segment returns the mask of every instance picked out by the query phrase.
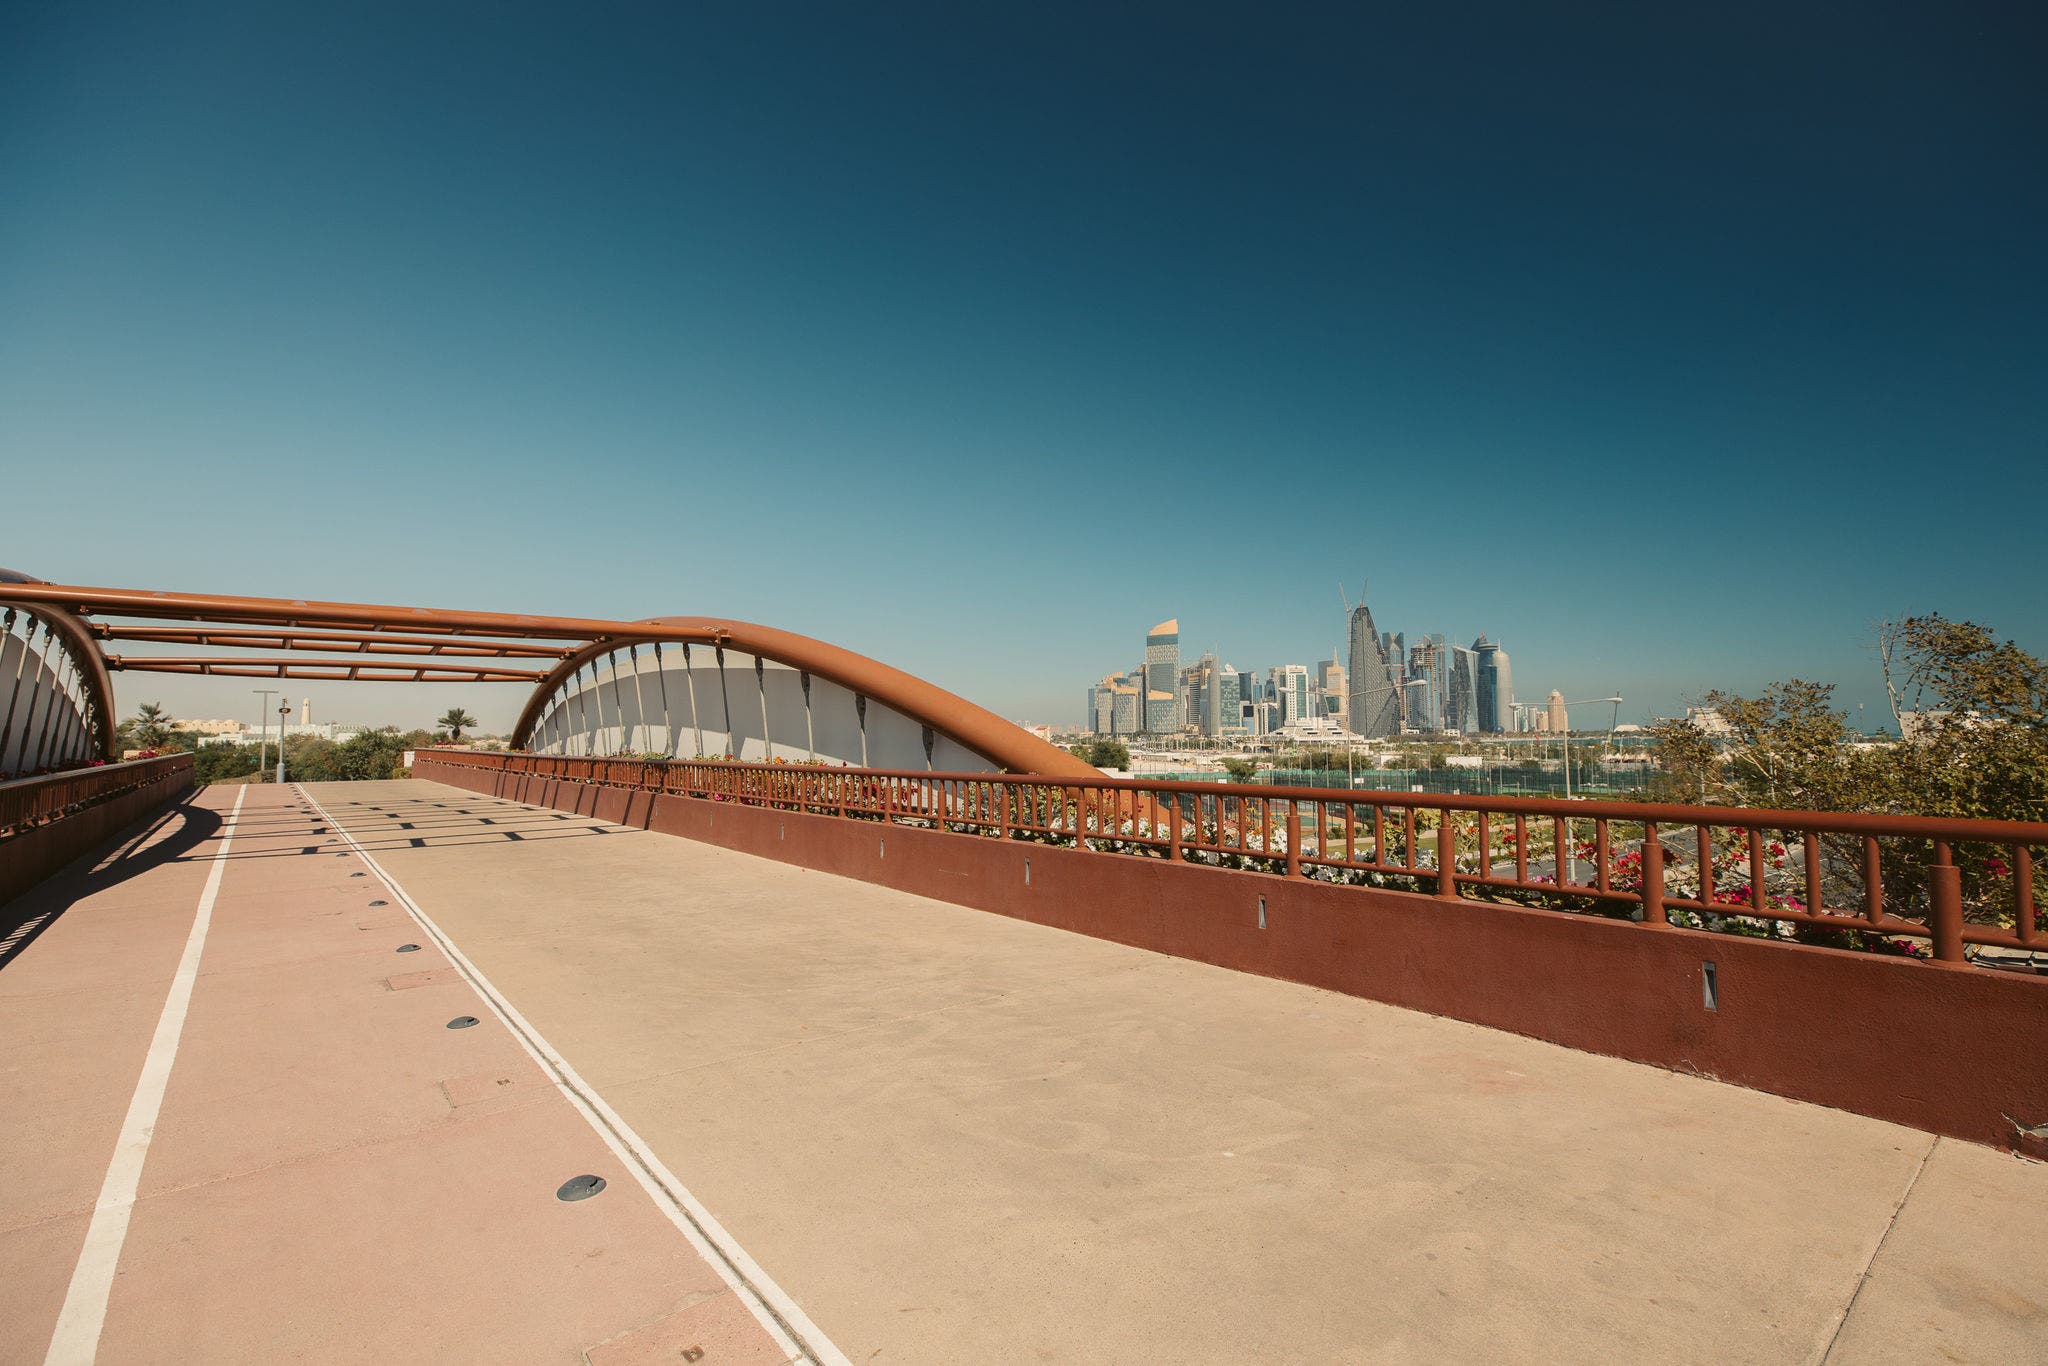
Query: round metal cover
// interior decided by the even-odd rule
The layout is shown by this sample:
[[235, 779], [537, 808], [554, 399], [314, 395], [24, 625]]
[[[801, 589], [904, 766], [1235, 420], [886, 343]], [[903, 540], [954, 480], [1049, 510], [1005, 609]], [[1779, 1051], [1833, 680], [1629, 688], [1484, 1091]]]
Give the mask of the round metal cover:
[[419, 950], [420, 946], [415, 943], [408, 943], [398, 947], [395, 951], [401, 953], [411, 952]]
[[603, 1190], [607, 1184], [604, 1178], [594, 1175], [582, 1175], [571, 1179], [558, 1188], [556, 1193], [559, 1200], [569, 1202], [590, 1198]]
[[480, 1023], [477, 1017], [464, 1015], [456, 1017], [447, 1023], [446, 1028], [452, 1030], [470, 1028]]
[[370, 907], [382, 907], [388, 905], [388, 902], [384, 900], [374, 900], [369, 903]]

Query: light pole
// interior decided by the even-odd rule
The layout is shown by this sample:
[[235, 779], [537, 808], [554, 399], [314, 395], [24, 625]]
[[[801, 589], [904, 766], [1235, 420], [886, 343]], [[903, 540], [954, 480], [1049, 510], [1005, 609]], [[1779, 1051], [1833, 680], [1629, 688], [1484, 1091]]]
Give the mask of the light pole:
[[[1564, 798], [1567, 802], [1572, 801], [1569, 753], [1569, 738], [1570, 728], [1568, 720], [1560, 734], [1563, 748]], [[1612, 704], [1614, 708], [1609, 730], [1610, 740], [1618, 715], [1618, 707], [1624, 699], [1617, 695], [1611, 697], [1565, 702], [1563, 706], [1581, 705]], [[1575, 852], [1569, 849], [1554, 852], [1568, 860], [1567, 882], [1576, 882], [1576, 861]], [[1567, 846], [1571, 844], [1571, 821], [1567, 816], [1564, 823]]]
[[259, 740], [259, 765], [257, 776], [259, 781], [268, 768], [267, 753], [267, 731], [269, 710], [268, 697], [280, 691], [273, 689], [257, 689], [251, 691], [260, 695], [263, 699], [259, 716], [260, 723]]
[[[1618, 720], [1618, 707], [1625, 699], [1618, 695], [1597, 699], [1585, 699], [1574, 702], [1563, 702], [1563, 706], [1581, 705], [1612, 704], [1614, 709], [1609, 728], [1610, 743], [1614, 727]], [[1561, 733], [1563, 747], [1564, 793], [1565, 800], [1572, 801], [1571, 782], [1571, 773], [1569, 761], [1569, 720]]]
[[283, 747], [286, 719], [293, 712], [288, 702], [279, 705], [278, 711], [280, 718], [280, 743], [276, 774], [276, 782], [281, 786], [285, 781], [285, 752]]

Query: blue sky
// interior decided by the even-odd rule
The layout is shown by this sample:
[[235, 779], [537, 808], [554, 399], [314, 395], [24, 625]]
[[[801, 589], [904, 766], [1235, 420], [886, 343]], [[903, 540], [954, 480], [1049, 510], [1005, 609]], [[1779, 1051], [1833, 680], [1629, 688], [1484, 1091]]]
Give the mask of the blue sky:
[[[2048, 650], [2038, 494], [2048, 429], [2047, 26], [2034, 6], [1408, 7], [893, 7], [93, 6], [14, 7], [0, 51], [0, 564], [63, 581], [625, 616], [699, 612], [766, 621], [850, 645], [1017, 717], [1077, 721], [1086, 683], [1137, 660], [1147, 625], [1178, 614], [1190, 654], [1212, 643], [1241, 668], [1326, 658], [1342, 631], [1341, 579], [1391, 628], [1503, 638], [1523, 696], [1627, 694], [1624, 717], [1669, 711], [1704, 688], [1818, 676], [1880, 711], [1869, 626], [1881, 616], [1940, 608]], [[503, 725], [517, 689], [326, 689], [325, 715], [410, 723], [455, 700]], [[160, 692], [181, 715], [236, 711], [242, 684], [128, 678], [123, 706]]]

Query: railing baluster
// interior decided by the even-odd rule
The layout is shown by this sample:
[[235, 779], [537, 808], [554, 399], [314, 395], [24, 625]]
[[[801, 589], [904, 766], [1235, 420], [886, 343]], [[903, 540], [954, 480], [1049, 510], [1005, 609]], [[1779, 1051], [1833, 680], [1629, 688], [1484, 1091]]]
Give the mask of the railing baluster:
[[1750, 881], [1749, 902], [1751, 909], [1760, 913], [1768, 909], [1765, 888], [1766, 877], [1763, 858], [1763, 842], [1761, 829], [1753, 827], [1747, 831], [1747, 848]]
[[2031, 848], [2024, 844], [2012, 846], [2013, 860], [2013, 876], [2015, 880], [2015, 928], [2017, 937], [2023, 945], [2033, 945], [2036, 937], [2034, 893]]
[[1664, 853], [1661, 837], [1654, 823], [1645, 823], [1641, 862], [1642, 874], [1642, 900], [1645, 924], [1669, 924], [1664, 897]]
[[1699, 887], [1699, 900], [1703, 909], [1710, 909], [1713, 903], [1717, 882], [1717, 876], [1713, 866], [1711, 828], [1704, 824], [1696, 826], [1696, 855], [1698, 859]]
[[1960, 871], [1954, 864], [1951, 845], [1943, 840], [1934, 844], [1935, 854], [1934, 864], [1928, 870], [1929, 897], [1930, 901], [1929, 928], [1932, 934], [1935, 959], [1943, 962], [1960, 963], [1965, 960], [1962, 930]]

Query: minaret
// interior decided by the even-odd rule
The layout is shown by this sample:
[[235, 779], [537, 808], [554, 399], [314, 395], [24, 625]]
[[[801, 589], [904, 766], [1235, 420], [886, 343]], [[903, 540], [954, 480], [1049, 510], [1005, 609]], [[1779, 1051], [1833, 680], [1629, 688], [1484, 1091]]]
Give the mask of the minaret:
[[302, 698], [301, 709], [301, 723], [305, 725], [311, 725], [312, 721], [309, 698]]

